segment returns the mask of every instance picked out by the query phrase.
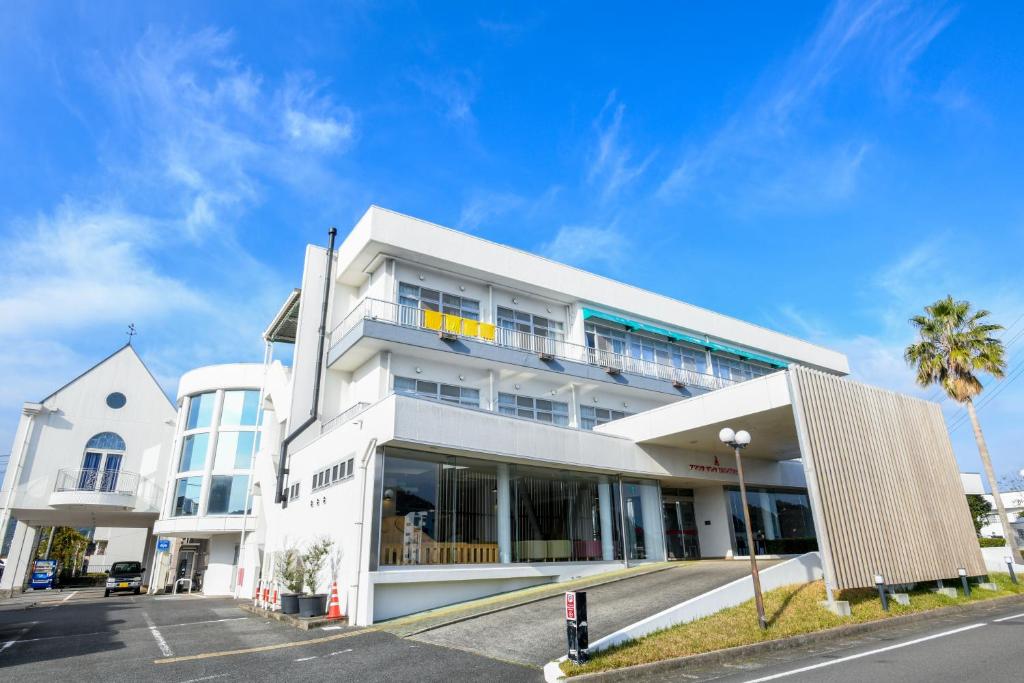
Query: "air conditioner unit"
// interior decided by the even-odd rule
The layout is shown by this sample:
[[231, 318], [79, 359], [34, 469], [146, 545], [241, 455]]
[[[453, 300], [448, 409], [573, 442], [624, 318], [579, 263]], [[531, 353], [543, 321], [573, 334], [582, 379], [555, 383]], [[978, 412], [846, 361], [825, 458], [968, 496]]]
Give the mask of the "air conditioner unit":
[[677, 389], [683, 389], [687, 386], [686, 385], [682, 380], [677, 379], [673, 379], [672, 382], [672, 386]]
[[452, 341], [456, 339], [458, 335], [454, 332], [442, 329], [438, 334], [439, 338], [446, 341]]
[[621, 369], [617, 367], [611, 365], [604, 367], [605, 372], [610, 375], [617, 375], [621, 373]]
[[544, 361], [549, 361], [554, 360], [555, 357], [553, 353], [546, 351], [540, 351], [539, 354], [540, 359]]

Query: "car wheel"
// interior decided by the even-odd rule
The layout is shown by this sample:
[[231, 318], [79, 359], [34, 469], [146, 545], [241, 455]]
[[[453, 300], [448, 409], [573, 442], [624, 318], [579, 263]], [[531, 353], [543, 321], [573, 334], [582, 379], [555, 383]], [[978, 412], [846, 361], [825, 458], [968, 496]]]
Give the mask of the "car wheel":
[[110, 590], [108, 589], [104, 591], [104, 596], [105, 598], [110, 596]]
[[134, 589], [134, 595], [140, 595], [141, 591], [141, 588], [138, 588]]

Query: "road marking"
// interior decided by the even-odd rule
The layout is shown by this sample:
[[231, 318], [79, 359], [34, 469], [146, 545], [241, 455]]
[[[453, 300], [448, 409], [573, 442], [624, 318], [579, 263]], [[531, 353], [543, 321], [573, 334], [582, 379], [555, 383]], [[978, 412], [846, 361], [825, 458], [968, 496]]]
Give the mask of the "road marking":
[[993, 620], [993, 623], [997, 623], [1011, 620], [1015, 619], [1024, 618], [1024, 613], [1015, 615], [1009, 616]]
[[240, 620], [245, 620], [249, 617], [241, 617], [223, 618], [219, 619], [205, 620], [190, 622], [185, 622], [176, 624], [166, 625], [163, 627], [165, 628], [196, 625], [198, 624], [219, 623]]
[[174, 653], [147, 613], [143, 612], [143, 617], [161, 652], [166, 657], [172, 657]]
[[747, 681], [747, 683], [760, 683], [831, 666], [853, 660], [910, 646], [985, 626], [988, 624], [983, 622], [923, 637], [902, 643], [877, 649], [821, 663]]
[[75, 596], [78, 592], [79, 591], [73, 591], [59, 602], [64, 603], [66, 602]]
[[325, 656], [334, 656], [346, 653], [351, 652], [354, 650], [352, 648], [348, 648], [348, 649], [337, 651], [332, 652]]
[[28, 632], [36, 622], [32, 622], [29, 626], [23, 628], [14, 636], [12, 640], [7, 641], [0, 645], [0, 655], [5, 651], [21, 638], [24, 634]]
[[302, 662], [312, 660], [317, 658], [317, 656], [308, 656], [310, 657], [298, 658], [293, 661], [298, 662]]
[[223, 673], [188, 680], [181, 683], [198, 683], [204, 681], [211, 680], [224, 677], [230, 675], [229, 673]]
[[342, 626], [325, 626], [320, 629], [321, 630], [326, 631], [330, 631], [341, 630]]
[[220, 657], [255, 653], [280, 649], [299, 647], [337, 640], [380, 630], [376, 627], [369, 627], [361, 629], [323, 637], [241, 649], [211, 652], [185, 656], [172, 657], [154, 660], [154, 664], [166, 664]]

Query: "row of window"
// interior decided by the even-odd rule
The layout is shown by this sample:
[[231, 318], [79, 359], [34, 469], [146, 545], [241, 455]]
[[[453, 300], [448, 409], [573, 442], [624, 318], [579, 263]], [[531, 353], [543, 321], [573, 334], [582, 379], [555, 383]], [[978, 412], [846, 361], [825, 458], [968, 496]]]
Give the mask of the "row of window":
[[353, 476], [353, 468], [354, 462], [353, 457], [336, 463], [314, 474], [312, 481], [312, 491], [316, 491], [330, 486], [342, 480], [349, 478]]
[[[223, 392], [224, 395], [219, 426], [256, 426], [259, 418], [259, 392], [251, 390], [232, 390]], [[212, 424], [216, 392], [210, 392], [191, 397], [186, 424], [186, 430], [209, 428]]]
[[[241, 431], [239, 432], [220, 432], [215, 450], [213, 467], [214, 471], [227, 471], [237, 469], [251, 469], [254, 451], [258, 449], [258, 431]], [[183, 441], [182, 452], [179, 462], [178, 472], [201, 471], [205, 469], [210, 437], [210, 432], [202, 432], [186, 436]]]
[[[206, 515], [239, 515], [251, 513], [251, 502], [249, 498], [249, 477], [245, 475], [223, 475], [211, 477], [210, 492], [208, 497]], [[172, 514], [176, 516], [197, 516], [200, 511], [200, 500], [203, 476], [189, 476], [177, 479]]]
[[399, 283], [399, 301], [401, 305], [422, 310], [438, 311], [446, 314], [474, 320], [480, 320], [480, 301], [466, 297], [444, 293], [439, 291], [405, 283]]
[[299, 497], [300, 493], [300, 482], [296, 482], [289, 487], [287, 491], [287, 498], [289, 502], [295, 500]]
[[[502, 414], [563, 426], [569, 426], [569, 403], [505, 393], [499, 393], [497, 411]], [[395, 376], [394, 389], [396, 393], [436, 400], [472, 408], [479, 408], [479, 390], [436, 382]], [[633, 414], [627, 412], [584, 405], [580, 407], [580, 428], [591, 430], [598, 425]]]

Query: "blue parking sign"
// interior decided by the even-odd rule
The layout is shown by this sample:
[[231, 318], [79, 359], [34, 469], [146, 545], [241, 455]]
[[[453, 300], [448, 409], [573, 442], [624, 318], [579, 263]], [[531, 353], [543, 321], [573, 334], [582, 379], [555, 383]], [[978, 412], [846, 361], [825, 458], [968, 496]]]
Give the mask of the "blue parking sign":
[[160, 552], [167, 552], [170, 548], [170, 539], [159, 539], [157, 543], [157, 550]]

